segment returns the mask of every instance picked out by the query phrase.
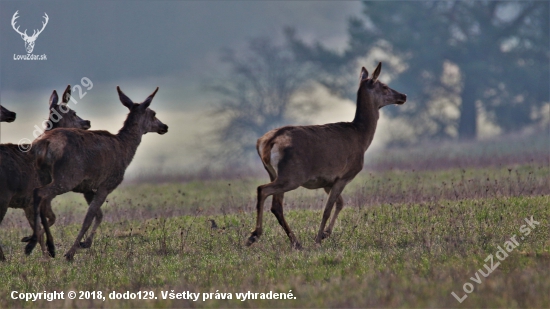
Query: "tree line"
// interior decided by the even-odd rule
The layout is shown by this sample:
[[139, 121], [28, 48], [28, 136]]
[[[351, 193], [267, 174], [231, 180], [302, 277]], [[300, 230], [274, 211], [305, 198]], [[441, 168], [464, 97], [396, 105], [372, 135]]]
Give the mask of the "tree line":
[[295, 29], [286, 28], [284, 42], [276, 45], [269, 37], [250, 40], [246, 54], [227, 50], [222, 58], [231, 68], [231, 76], [212, 89], [221, 96], [218, 113], [225, 116], [227, 121], [220, 128], [219, 141], [240, 147], [239, 156], [255, 153], [255, 140], [269, 130], [282, 125], [291, 124], [296, 110], [303, 112], [311, 102], [291, 104], [298, 94], [311, 91], [313, 85], [321, 85], [338, 97], [354, 100], [358, 77], [358, 67], [367, 62], [384, 61], [386, 71], [391, 79], [389, 84], [408, 94], [409, 100], [402, 108], [389, 108], [384, 112], [389, 118], [398, 120], [409, 128], [407, 135], [393, 135], [392, 144], [404, 144], [429, 139], [475, 139], [479, 133], [480, 113], [503, 132], [514, 132], [541, 120], [544, 106], [549, 104], [550, 90], [550, 33], [550, 3], [545, 1], [457, 1], [393, 2], [374, 1], [364, 2], [362, 15], [348, 20], [347, 44], [343, 50], [332, 50], [320, 42], [306, 43]]

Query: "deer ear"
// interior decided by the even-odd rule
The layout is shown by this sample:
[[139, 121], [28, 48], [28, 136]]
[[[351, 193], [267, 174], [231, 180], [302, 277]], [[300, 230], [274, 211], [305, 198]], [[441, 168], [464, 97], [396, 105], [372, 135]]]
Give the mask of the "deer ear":
[[159, 89], [159, 87], [157, 87], [155, 91], [150, 95], [147, 98], [140, 106], [143, 109], [147, 109], [151, 103], [154, 97]]
[[382, 64], [380, 61], [379, 63], [374, 72], [373, 71], [373, 76], [372, 78], [373, 82], [377, 80], [379, 75], [381, 71]]
[[53, 105], [57, 105], [58, 101], [58, 95], [56, 91], [57, 90], [54, 90], [50, 98], [49, 103], [50, 107], [55, 106]]
[[131, 110], [134, 104], [132, 100], [125, 95], [121, 90], [119, 86], [117, 86], [117, 91], [119, 95], [119, 98], [122, 104]]
[[67, 104], [71, 97], [71, 85], [68, 85], [64, 92], [62, 99], [62, 104]]
[[362, 67], [360, 75], [360, 81], [366, 80], [367, 79], [369, 74], [365, 67]]

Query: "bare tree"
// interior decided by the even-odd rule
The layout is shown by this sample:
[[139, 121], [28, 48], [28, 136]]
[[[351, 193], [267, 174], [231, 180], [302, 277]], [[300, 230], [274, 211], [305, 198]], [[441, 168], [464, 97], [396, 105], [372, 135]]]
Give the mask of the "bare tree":
[[267, 131], [283, 125], [294, 123], [298, 114], [309, 114], [316, 110], [316, 103], [306, 100], [300, 100], [299, 95], [311, 90], [311, 65], [296, 61], [290, 49], [285, 45], [277, 45], [267, 38], [257, 38], [249, 41], [247, 50], [238, 53], [231, 49], [224, 50], [221, 60], [230, 66], [230, 76], [208, 87], [220, 96], [219, 106], [214, 110], [214, 115], [220, 118], [220, 126], [215, 129], [216, 137], [216, 144], [221, 146], [216, 152], [218, 156], [235, 163], [243, 163], [256, 154], [256, 140]]
[[376, 53], [398, 59], [401, 65], [397, 67], [389, 65], [395, 74], [392, 83], [410, 95], [409, 104], [403, 108], [387, 108], [386, 115], [410, 126], [414, 139], [407, 135], [402, 141], [409, 144], [414, 143], [419, 139], [430, 140], [446, 138], [474, 139], [479, 136], [478, 122], [482, 116], [507, 133], [516, 131], [542, 120], [541, 114], [550, 95], [549, 86], [550, 53], [548, 47], [550, 40], [550, 3], [546, 1], [527, 0], [519, 1], [364, 1], [362, 18], [351, 18], [348, 27], [348, 46], [341, 51], [324, 47], [321, 43], [309, 44], [298, 38], [293, 30], [287, 30], [287, 37], [298, 58], [304, 61], [318, 64], [324, 73], [316, 76], [332, 93], [352, 99], [356, 93], [342, 77], [347, 75], [349, 65], [370, 57]]

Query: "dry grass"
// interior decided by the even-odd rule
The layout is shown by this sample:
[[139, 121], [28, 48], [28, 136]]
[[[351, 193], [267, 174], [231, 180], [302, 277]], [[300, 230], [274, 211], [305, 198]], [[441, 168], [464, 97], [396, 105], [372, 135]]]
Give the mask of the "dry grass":
[[[60, 259], [45, 261], [36, 253], [30, 257], [24, 256], [17, 240], [17, 231], [10, 229], [3, 235], [13, 241], [4, 244], [9, 258], [0, 271], [0, 277], [4, 283], [1, 294], [8, 295], [13, 290], [32, 292], [37, 291], [100, 290], [107, 294], [113, 291], [153, 291], [159, 299], [151, 301], [126, 301], [122, 300], [24, 303], [5, 297], [0, 300], [1, 306], [48, 307], [71, 306], [86, 307], [274, 307], [366, 307], [411, 306], [457, 307], [459, 303], [449, 294], [454, 291], [462, 296], [461, 287], [484, 264], [483, 260], [519, 230], [524, 218], [532, 216], [541, 223], [502, 264], [497, 270], [481, 283], [465, 302], [465, 306], [549, 307], [550, 301], [548, 294], [550, 269], [549, 214], [550, 199], [546, 196], [436, 202], [402, 205], [346, 208], [333, 234], [321, 247], [315, 247], [313, 240], [321, 213], [313, 210], [299, 210], [288, 213], [289, 222], [306, 247], [302, 252], [291, 250], [287, 239], [273, 216], [266, 216], [264, 237], [250, 249], [242, 245], [253, 223], [253, 216], [245, 214], [209, 216], [217, 221], [219, 228], [212, 230], [205, 216], [198, 215], [104, 224], [92, 249], [81, 251], [72, 265]], [[215, 300], [203, 302], [161, 299], [161, 291], [180, 291], [237, 293], [242, 292], [287, 292], [291, 289], [297, 300], [275, 301], [239, 301]], [[54, 228], [59, 251], [66, 250], [77, 232], [77, 224]]]
[[[157, 307], [456, 307], [460, 305], [451, 295], [453, 291], [463, 296], [462, 285], [485, 263], [484, 259], [518, 231], [525, 218], [532, 216], [541, 223], [501, 265], [473, 291], [461, 306], [471, 307], [549, 307], [550, 269], [550, 185], [548, 164], [540, 163], [494, 167], [413, 171], [392, 170], [381, 172], [363, 172], [345, 191], [346, 206], [331, 237], [318, 248], [313, 242], [326, 196], [324, 192], [301, 189], [285, 195], [285, 210], [289, 223], [306, 248], [299, 252], [291, 250], [288, 239], [273, 216], [266, 211], [263, 237], [252, 248], [245, 247], [244, 242], [254, 225], [255, 187], [266, 181], [255, 177], [229, 180], [208, 180], [158, 184], [129, 184], [118, 189], [104, 206], [105, 220], [91, 249], [83, 250], [76, 255], [74, 264], [60, 258], [44, 260], [37, 251], [30, 257], [24, 256], [20, 238], [30, 232], [21, 212], [11, 211], [0, 229], [2, 245], [9, 260], [0, 267], [1, 292], [0, 307]], [[92, 300], [23, 302], [9, 297], [12, 290], [25, 292], [82, 290], [87, 291], [101, 290], [105, 295], [113, 291], [154, 291], [157, 300]], [[59, 255], [68, 249], [78, 232], [85, 208], [82, 196], [66, 195], [56, 199], [53, 207], [59, 218], [53, 230]], [[191, 301], [162, 299], [162, 291], [231, 292], [234, 299], [237, 292], [294, 292], [295, 300], [255, 300], [247, 301], [227, 300]], [[213, 230], [208, 219], [215, 219], [219, 228]]]
[[[384, 172], [371, 172], [363, 171], [345, 190], [343, 194], [347, 207], [358, 207], [358, 205], [405, 204], [431, 202], [444, 200], [453, 201], [488, 198], [500, 198], [510, 196], [533, 196], [550, 194], [550, 167], [546, 165], [522, 165], [524, 166], [493, 167], [474, 169], [451, 169], [439, 171], [408, 171], [392, 170]], [[247, 178], [227, 180], [198, 180], [181, 183], [143, 184], [129, 184], [121, 187], [111, 194], [102, 208], [105, 214], [104, 222], [113, 222], [135, 221], [200, 214], [205, 215], [227, 214], [245, 212], [252, 215], [255, 211], [256, 187], [267, 182], [266, 178]], [[70, 193], [58, 197], [53, 201], [52, 206], [57, 215], [57, 225], [80, 224], [87, 208], [83, 197], [78, 194]], [[285, 211], [300, 209], [318, 210], [323, 208], [326, 200], [326, 195], [323, 190], [298, 189], [285, 194]], [[20, 210], [10, 209], [1, 227], [27, 228], [28, 224]], [[265, 205], [270, 203], [269, 198]]]

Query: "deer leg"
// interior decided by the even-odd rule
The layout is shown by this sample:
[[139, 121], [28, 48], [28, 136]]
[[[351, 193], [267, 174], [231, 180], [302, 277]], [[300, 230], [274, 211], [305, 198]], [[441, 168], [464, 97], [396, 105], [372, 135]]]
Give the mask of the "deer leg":
[[283, 208], [283, 203], [284, 193], [279, 193], [272, 196], [272, 206], [271, 211], [275, 216], [280, 224], [283, 228], [290, 240], [293, 248], [300, 250], [303, 248], [292, 231], [288, 225], [284, 217]]
[[[44, 232], [46, 235], [46, 246], [49, 254], [52, 258], [55, 257], [55, 246], [53, 241], [53, 237], [50, 230], [48, 221], [46, 215], [46, 211], [42, 210], [45, 208], [41, 208], [40, 210], [40, 214], [41, 222], [44, 228]], [[49, 200], [47, 204], [48, 207], [51, 207], [51, 200]], [[40, 238], [43, 235], [39, 235]], [[44, 207], [46, 206], [41, 206]]]
[[[24, 209], [27, 219], [32, 229], [34, 226], [34, 212], [32, 207], [28, 207]], [[56, 221], [56, 216], [50, 206], [46, 211], [46, 216], [48, 220], [48, 225], [51, 227]], [[29, 242], [32, 236], [31, 234], [30, 236], [23, 237], [20, 242]], [[44, 232], [42, 229], [40, 234], [43, 234]], [[42, 242], [41, 245], [42, 247]]]
[[263, 194], [262, 193], [262, 189], [265, 185], [263, 186], [259, 186], [257, 189], [257, 207], [256, 227], [254, 231], [253, 231], [246, 244], [248, 246], [252, 245], [252, 244], [258, 240], [262, 233], [263, 210], [263, 204], [265, 200], [268, 197]]
[[[56, 220], [56, 216], [53, 211], [51, 207], [51, 199], [45, 206], [45, 216], [47, 219], [47, 223], [48, 231], [51, 226], [53, 226]], [[53, 242], [53, 237], [52, 240], [51, 245], [47, 246], [52, 249], [47, 250], [51, 253], [49, 254], [54, 253], [55, 247], [54, 249]], [[46, 230], [42, 230], [42, 235], [40, 235], [41, 239], [41, 243], [43, 243], [43, 236], [42, 236]], [[51, 256], [54, 257], [55, 253]]]
[[247, 242], [246, 245], [249, 246], [258, 240], [262, 234], [262, 230], [263, 206], [265, 200], [268, 196], [279, 193], [283, 193], [294, 189], [299, 186], [287, 182], [281, 183], [276, 181], [260, 186], [257, 189], [258, 198], [257, 203], [257, 214], [256, 229], [252, 233]]
[[319, 231], [314, 241], [318, 244], [320, 244], [323, 238], [325, 225], [331, 214], [332, 208], [343, 190], [348, 182], [339, 181], [334, 184], [330, 191], [323, 215]]
[[[294, 234], [288, 225], [284, 217], [283, 209], [283, 205], [284, 193], [274, 194], [272, 197], [272, 206], [271, 211], [276, 217], [279, 223], [283, 228], [290, 240], [293, 248], [300, 250], [302, 247]], [[272, 182], [277, 178], [277, 174], [271, 165], [264, 165], [264, 166], [269, 175]]]
[[327, 227], [323, 233], [323, 239], [328, 238], [331, 234], [335, 224], [335, 222], [338, 216], [340, 211], [342, 210], [344, 205], [343, 203], [343, 199], [341, 195], [339, 195], [337, 200], [336, 201], [336, 207], [334, 212], [331, 218], [328, 228]]
[[51, 202], [54, 197], [68, 191], [62, 187], [57, 185], [52, 182], [52, 183], [40, 188], [36, 188], [33, 192], [33, 196], [34, 198], [32, 211], [34, 212], [34, 221], [33, 234], [29, 240], [25, 248], [25, 252], [28, 256], [32, 252], [37, 242], [39, 237], [42, 233], [39, 225], [42, 223], [46, 237], [46, 244], [50, 256], [55, 257], [55, 248], [53, 239], [46, 216], [48, 209], [51, 211]]
[[76, 252], [80, 247], [80, 243], [85, 234], [90, 227], [94, 218], [95, 218], [100, 208], [104, 202], [109, 192], [103, 191], [97, 191], [90, 204], [87, 212], [81, 229], [73, 245], [65, 255], [65, 257], [68, 261], [72, 261]]
[[[2, 222], [5, 215], [7, 211], [8, 207], [9, 200], [0, 200], [0, 223]], [[6, 260], [2, 249], [0, 245], [0, 261], [4, 261]]]
[[[95, 193], [93, 192], [87, 192], [83, 194], [85, 195], [84, 196], [88, 205], [90, 205], [93, 200], [95, 196]], [[91, 247], [92, 240], [90, 238], [89, 244], [88, 242], [88, 238], [86, 241], [82, 242], [80, 242], [80, 248], [87, 248]], [[96, 230], [93, 228], [97, 225], [94, 224], [94, 227], [92, 227], [92, 230]], [[101, 214], [101, 219], [102, 217], [102, 212]]]
[[[261, 200], [260, 187], [257, 187], [257, 213], [256, 228], [251, 235], [247, 241], [246, 245], [249, 246], [258, 240], [262, 233], [263, 211], [263, 205], [264, 201]], [[264, 167], [268, 173], [272, 183], [276, 178], [276, 174], [274, 170], [264, 163]]]
[[[43, 235], [45, 230], [41, 229], [38, 233], [38, 241], [40, 245], [42, 252], [45, 257], [49, 256], [47, 250], [44, 239]], [[28, 208], [24, 208], [25, 215], [32, 229], [34, 226], [34, 222], [35, 218], [33, 208], [31, 207], [26, 207]], [[32, 236], [31, 234], [31, 236], [27, 236], [22, 238], [21, 241], [24, 242], [28, 242], [31, 240]]]
[[103, 217], [103, 214], [101, 209], [97, 209], [95, 217], [94, 224], [91, 231], [89, 235], [84, 242], [80, 242], [80, 248], [90, 248], [92, 244], [96, 231], [98, 227], [102, 221]]

